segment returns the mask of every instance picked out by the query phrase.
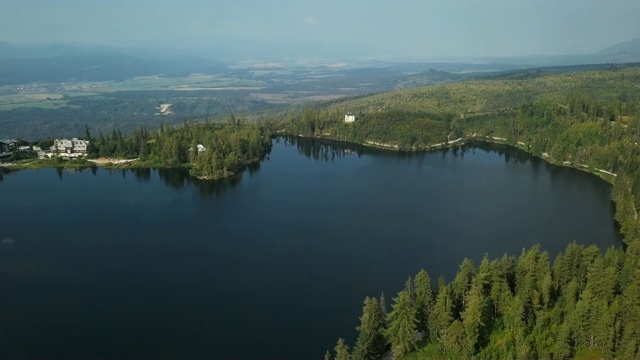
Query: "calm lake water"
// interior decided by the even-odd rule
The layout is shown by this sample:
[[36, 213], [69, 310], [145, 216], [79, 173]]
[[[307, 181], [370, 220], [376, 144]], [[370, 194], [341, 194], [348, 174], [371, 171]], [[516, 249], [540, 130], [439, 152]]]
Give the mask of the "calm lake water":
[[0, 176], [0, 239], [12, 238], [0, 244], [0, 357], [125, 357], [320, 358], [341, 336], [353, 343], [364, 297], [386, 293], [388, 304], [407, 279], [424, 267], [434, 280], [442, 274], [450, 281], [465, 256], [478, 263], [485, 253], [497, 258], [504, 253], [516, 254], [538, 242], [553, 258], [572, 241], [601, 247], [621, 246], [621, 238], [614, 225], [609, 185], [592, 175], [572, 169], [551, 166], [520, 151], [498, 146], [415, 154], [402, 154], [314, 140], [276, 139], [271, 154], [257, 167], [248, 170], [238, 179], [213, 182], [194, 181], [184, 171], [88, 169], [78, 173], [49, 169], [6, 172]]

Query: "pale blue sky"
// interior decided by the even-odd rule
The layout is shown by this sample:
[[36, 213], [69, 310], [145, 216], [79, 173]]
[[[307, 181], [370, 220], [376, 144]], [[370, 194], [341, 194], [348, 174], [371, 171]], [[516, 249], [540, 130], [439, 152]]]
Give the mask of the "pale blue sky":
[[265, 42], [285, 40], [309, 42], [332, 46], [354, 44], [371, 49], [376, 54], [397, 57], [439, 57], [541, 55], [585, 53], [640, 36], [640, 0], [405, 0], [387, 1], [365, 0], [353, 1], [322, 0], [237, 0], [233, 1], [197, 0], [0, 0], [0, 41], [23, 43], [75, 42], [105, 45], [159, 47], [189, 49], [210, 49], [218, 44], [242, 40]]

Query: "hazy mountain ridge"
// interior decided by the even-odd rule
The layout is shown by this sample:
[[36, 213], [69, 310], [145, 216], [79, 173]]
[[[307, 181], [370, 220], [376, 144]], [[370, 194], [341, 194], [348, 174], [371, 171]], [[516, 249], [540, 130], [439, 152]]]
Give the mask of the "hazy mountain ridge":
[[[27, 45], [0, 42], [0, 85], [41, 82], [90, 81], [121, 80], [137, 76], [160, 74], [171, 76], [182, 76], [194, 73], [209, 73], [226, 71], [226, 65], [234, 62], [261, 59], [267, 61], [278, 59], [286, 62], [323, 59], [325, 63], [347, 59], [360, 62], [374, 54], [374, 50], [355, 44], [339, 47], [301, 42], [285, 43], [274, 42], [260, 43], [246, 41], [242, 42], [223, 42], [212, 45], [209, 49], [198, 51], [101, 47], [94, 45], [63, 44]], [[640, 38], [610, 46], [595, 53], [580, 55], [538, 56], [495, 58], [444, 59], [440, 61], [418, 60], [415, 65], [430, 64], [415, 72], [425, 71], [430, 68], [440, 71], [456, 72], [477, 71], [496, 71], [531, 67], [604, 63], [627, 63], [640, 61]], [[407, 62], [406, 60], [387, 60], [386, 63]], [[420, 85], [429, 83], [417, 81]]]
[[616, 44], [603, 49], [593, 54], [594, 58], [604, 62], [612, 62], [616, 63], [625, 62], [636, 62], [640, 61], [640, 38], [636, 38], [631, 40]]
[[198, 56], [170, 53], [122, 48], [112, 48], [59, 44], [35, 46], [21, 46], [8, 43], [0, 43], [0, 85], [43, 82], [92, 81], [122, 80], [138, 76], [145, 76], [159, 74], [170, 76], [184, 76], [194, 73], [218, 72], [226, 69], [225, 65], [218, 61]]

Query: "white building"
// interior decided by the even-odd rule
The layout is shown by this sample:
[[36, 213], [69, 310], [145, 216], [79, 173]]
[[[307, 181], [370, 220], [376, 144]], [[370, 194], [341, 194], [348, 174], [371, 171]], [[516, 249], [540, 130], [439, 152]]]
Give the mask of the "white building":
[[345, 116], [344, 122], [347, 123], [351, 123], [355, 122], [355, 115], [351, 113], [346, 113]]
[[0, 139], [0, 153], [7, 153], [7, 154], [17, 149], [18, 145], [18, 142], [14, 139]]
[[53, 152], [71, 154], [86, 154], [89, 143], [90, 142], [85, 140], [81, 140], [74, 138], [70, 140], [66, 139], [55, 139], [54, 144], [51, 148], [52, 153]]

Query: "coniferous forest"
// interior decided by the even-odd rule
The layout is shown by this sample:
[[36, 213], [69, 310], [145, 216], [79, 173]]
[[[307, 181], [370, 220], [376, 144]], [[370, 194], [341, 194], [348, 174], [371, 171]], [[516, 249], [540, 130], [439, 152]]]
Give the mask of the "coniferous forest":
[[[624, 249], [600, 249], [573, 244], [555, 259], [537, 247], [524, 251], [517, 257], [506, 255], [498, 260], [484, 259], [477, 265], [467, 259], [461, 265], [455, 279], [432, 282], [428, 274], [421, 272], [407, 281], [403, 290], [391, 299], [391, 306], [387, 309], [382, 299], [366, 297], [355, 344], [348, 345], [342, 338], [325, 357], [339, 359], [377, 359], [391, 349], [396, 359], [540, 359], [605, 358], [640, 359], [640, 223], [637, 218], [640, 204], [640, 94], [637, 90], [640, 68], [630, 66], [608, 70], [561, 74], [537, 74], [529, 78], [513, 77], [465, 82], [399, 91], [309, 108], [285, 116], [285, 125], [290, 134], [329, 138], [409, 151], [455, 146], [466, 141], [484, 141], [510, 144], [552, 163], [592, 172], [613, 184], [612, 199], [625, 244]], [[345, 124], [343, 118], [346, 111], [356, 113], [357, 121]]]
[[85, 132], [85, 137], [91, 141], [88, 157], [93, 158], [101, 157], [132, 158], [139, 158], [141, 166], [170, 168], [183, 167], [189, 168], [191, 175], [203, 179], [218, 179], [239, 174], [247, 165], [260, 161], [271, 148], [272, 128], [258, 123], [247, 124], [232, 115], [227, 123], [214, 123], [210, 122], [198, 123], [186, 122], [180, 126], [161, 126], [157, 131], [148, 131], [144, 126], [125, 135], [115, 130], [109, 135], [100, 134], [97, 138], [92, 137], [89, 128]]
[[429, 275], [423, 270], [407, 281], [404, 288], [392, 300], [390, 309], [386, 307], [384, 299], [366, 298], [358, 327], [359, 335], [351, 351], [341, 338], [335, 348], [335, 359], [378, 359], [391, 349], [396, 359], [542, 359], [605, 358], [638, 359], [640, 342], [640, 242], [634, 240], [626, 250], [611, 248], [602, 253], [596, 246], [583, 247], [573, 243], [554, 260], [536, 246], [516, 256], [505, 255], [494, 261], [486, 257], [477, 265], [468, 259], [462, 262], [454, 279], [448, 282], [441, 278], [434, 287]]

